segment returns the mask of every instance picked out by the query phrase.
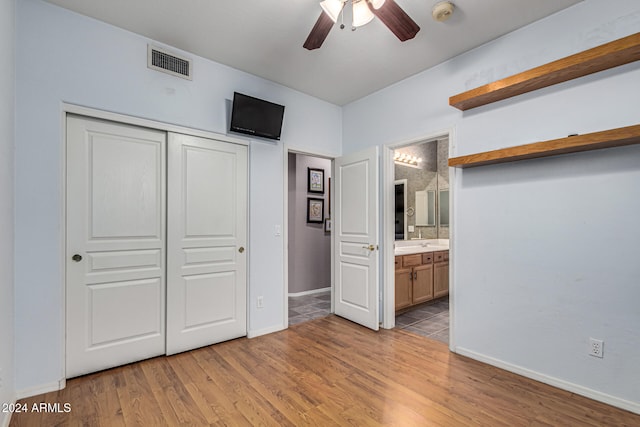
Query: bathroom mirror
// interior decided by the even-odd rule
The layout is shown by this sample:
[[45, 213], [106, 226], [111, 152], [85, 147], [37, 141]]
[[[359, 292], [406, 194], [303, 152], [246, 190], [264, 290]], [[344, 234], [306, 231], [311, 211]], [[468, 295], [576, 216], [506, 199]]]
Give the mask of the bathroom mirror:
[[415, 226], [435, 226], [435, 190], [423, 190], [415, 192], [415, 200], [416, 204], [415, 211]]
[[450, 222], [449, 213], [449, 169], [448, 165], [449, 143], [447, 137], [436, 140], [427, 140], [396, 149], [394, 154], [404, 158], [417, 159], [412, 165], [401, 161], [394, 161], [394, 169], [396, 184], [403, 180], [403, 186], [396, 185], [397, 192], [395, 221], [396, 225], [395, 240], [428, 239], [448, 239]]

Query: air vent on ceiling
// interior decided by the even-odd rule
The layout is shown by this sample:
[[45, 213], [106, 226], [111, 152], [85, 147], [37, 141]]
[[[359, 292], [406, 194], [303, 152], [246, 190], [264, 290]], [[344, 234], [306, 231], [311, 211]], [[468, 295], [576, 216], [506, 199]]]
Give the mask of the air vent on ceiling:
[[148, 46], [148, 53], [147, 64], [149, 68], [189, 80], [192, 80], [192, 60], [178, 56], [165, 50], [149, 45]]

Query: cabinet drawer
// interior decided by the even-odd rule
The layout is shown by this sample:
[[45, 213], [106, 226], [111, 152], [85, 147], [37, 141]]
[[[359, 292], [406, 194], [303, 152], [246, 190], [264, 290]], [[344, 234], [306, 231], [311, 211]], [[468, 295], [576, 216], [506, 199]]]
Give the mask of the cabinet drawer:
[[427, 253], [423, 253], [422, 256], [422, 263], [425, 264], [429, 264], [433, 263], [433, 252], [429, 252]]
[[396, 256], [395, 259], [395, 269], [397, 270], [402, 268], [402, 257], [400, 256]]
[[403, 264], [403, 267], [408, 267], [421, 265], [422, 263], [422, 254], [414, 254], [412, 255], [404, 255], [402, 264]]
[[444, 262], [445, 260], [445, 252], [448, 253], [448, 251], [440, 251], [434, 253], [434, 262]]

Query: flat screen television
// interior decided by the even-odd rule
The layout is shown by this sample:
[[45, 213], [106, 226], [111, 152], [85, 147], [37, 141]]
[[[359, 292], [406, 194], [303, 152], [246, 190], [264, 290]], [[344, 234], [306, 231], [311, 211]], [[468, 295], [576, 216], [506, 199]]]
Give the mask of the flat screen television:
[[231, 131], [270, 139], [279, 140], [281, 135], [281, 131], [284, 113], [284, 106], [236, 92], [234, 92], [230, 128]]

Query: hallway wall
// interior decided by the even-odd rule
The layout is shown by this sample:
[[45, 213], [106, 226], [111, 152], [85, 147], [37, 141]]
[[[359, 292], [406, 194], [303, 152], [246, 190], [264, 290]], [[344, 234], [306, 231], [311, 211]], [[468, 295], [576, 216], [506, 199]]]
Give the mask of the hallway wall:
[[[331, 267], [330, 263], [331, 237], [330, 233], [324, 231], [324, 224], [306, 223], [307, 203], [307, 198], [324, 198], [325, 218], [329, 217], [329, 196], [328, 185], [331, 174], [331, 160], [294, 153], [289, 153], [288, 157], [289, 163], [289, 219], [288, 235], [289, 253], [288, 273], [289, 295], [324, 288], [331, 287]], [[325, 194], [307, 193], [307, 175], [309, 167], [323, 169], [325, 174]]]

